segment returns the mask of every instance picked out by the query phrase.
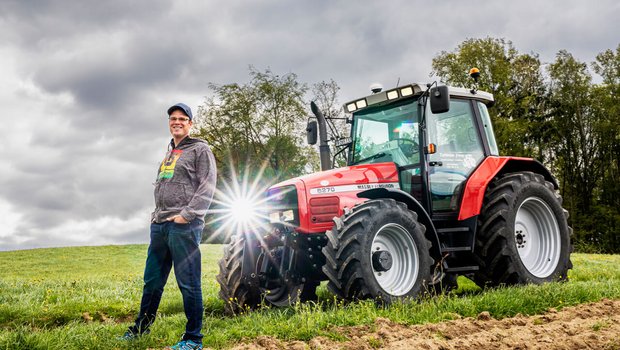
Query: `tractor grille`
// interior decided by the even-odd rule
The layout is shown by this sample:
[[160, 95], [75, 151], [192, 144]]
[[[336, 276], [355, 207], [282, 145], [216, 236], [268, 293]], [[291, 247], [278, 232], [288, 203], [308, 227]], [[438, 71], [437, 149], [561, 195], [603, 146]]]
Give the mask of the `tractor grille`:
[[329, 197], [313, 198], [310, 201], [310, 220], [315, 223], [331, 222], [333, 218], [339, 214], [339, 198], [334, 196]]

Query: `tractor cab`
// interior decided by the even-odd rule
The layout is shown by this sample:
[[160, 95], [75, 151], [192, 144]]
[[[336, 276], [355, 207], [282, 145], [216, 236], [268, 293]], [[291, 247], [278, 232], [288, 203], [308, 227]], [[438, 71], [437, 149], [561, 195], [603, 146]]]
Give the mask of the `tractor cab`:
[[354, 165], [393, 162], [399, 168], [400, 189], [410, 194], [422, 204], [428, 213], [439, 214], [453, 214], [458, 211], [460, 197], [465, 181], [486, 156], [499, 155], [486, 105], [493, 103], [493, 96], [485, 92], [443, 87], [430, 89], [420, 84], [413, 84], [383, 92], [379, 92], [344, 104], [345, 110], [352, 114], [351, 142], [348, 157], [348, 165]]

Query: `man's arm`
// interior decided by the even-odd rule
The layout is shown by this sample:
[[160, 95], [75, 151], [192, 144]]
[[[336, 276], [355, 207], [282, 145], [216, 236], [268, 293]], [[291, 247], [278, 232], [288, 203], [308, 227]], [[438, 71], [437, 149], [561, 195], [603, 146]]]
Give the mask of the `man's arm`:
[[[196, 176], [199, 182], [198, 186], [192, 198], [187, 206], [180, 212], [180, 216], [188, 222], [191, 221], [197, 217], [204, 217], [211, 203], [216, 187], [216, 179], [217, 171], [214, 157], [208, 146], [207, 146], [202, 149], [198, 150], [199, 154], [197, 155], [195, 167], [196, 167]], [[177, 218], [173, 220], [177, 223]]]

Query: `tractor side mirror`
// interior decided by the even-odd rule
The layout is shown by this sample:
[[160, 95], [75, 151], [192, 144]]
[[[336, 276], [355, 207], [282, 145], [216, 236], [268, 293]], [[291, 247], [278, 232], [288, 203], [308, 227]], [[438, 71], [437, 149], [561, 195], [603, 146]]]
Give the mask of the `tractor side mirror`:
[[447, 86], [437, 86], [430, 89], [430, 102], [431, 112], [434, 114], [438, 114], [448, 112], [450, 108], [450, 104], [449, 91]]
[[317, 141], [317, 120], [313, 120], [308, 122], [306, 130], [307, 134], [307, 141], [309, 145], [315, 145]]

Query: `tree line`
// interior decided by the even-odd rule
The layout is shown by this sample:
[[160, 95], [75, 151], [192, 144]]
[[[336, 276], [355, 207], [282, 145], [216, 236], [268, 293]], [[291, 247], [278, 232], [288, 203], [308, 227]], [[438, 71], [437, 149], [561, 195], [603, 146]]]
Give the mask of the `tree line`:
[[[537, 53], [520, 53], [508, 39], [489, 38], [467, 39], [451, 51], [442, 51], [433, 58], [431, 77], [448, 85], [468, 87], [473, 83], [467, 73], [471, 67], [478, 67], [482, 73], [478, 83], [479, 89], [494, 94], [495, 105], [489, 109], [501, 155], [521, 156], [535, 158], [550, 168], [558, 180], [565, 207], [570, 213], [569, 222], [574, 229], [573, 242], [577, 251], [617, 253], [620, 249], [620, 44], [615, 50], [608, 49], [598, 54], [595, 61], [589, 64], [580, 61], [566, 50], [560, 50], [552, 63], [542, 63]], [[325, 115], [334, 118], [329, 130], [330, 139], [335, 140], [349, 133], [338, 98], [339, 86], [332, 80], [310, 84], [301, 83], [294, 73], [279, 75], [268, 69], [262, 72], [251, 66], [247, 83], [209, 84], [210, 92], [198, 113], [198, 129], [195, 134], [210, 142], [217, 160], [221, 183], [235, 181], [235, 174], [244, 174], [253, 179], [262, 173], [263, 183], [267, 184], [319, 170], [317, 150], [305, 144], [305, 124], [310, 115], [308, 101], [315, 100]]]

